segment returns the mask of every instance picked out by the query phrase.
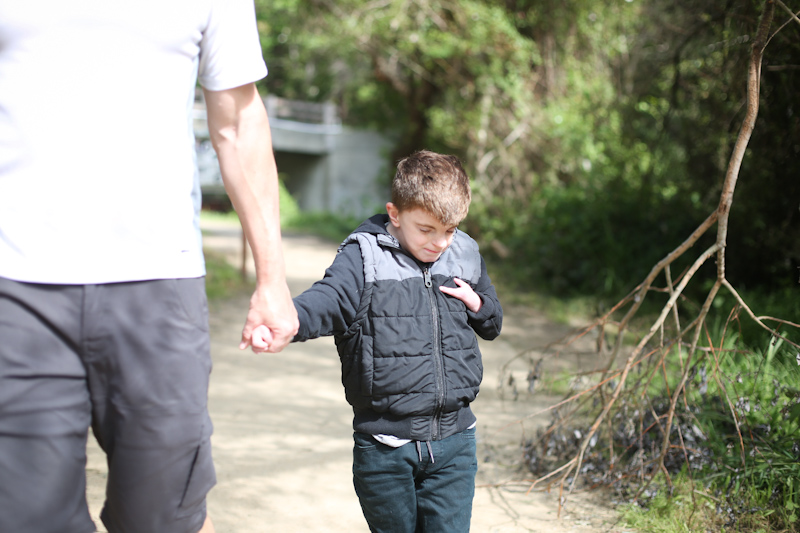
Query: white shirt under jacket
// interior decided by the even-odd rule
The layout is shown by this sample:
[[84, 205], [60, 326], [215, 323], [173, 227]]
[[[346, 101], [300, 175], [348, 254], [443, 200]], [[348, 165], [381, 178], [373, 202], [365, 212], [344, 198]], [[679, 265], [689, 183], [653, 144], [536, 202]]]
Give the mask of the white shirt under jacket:
[[205, 271], [198, 223], [199, 191], [196, 175], [191, 111], [197, 79], [208, 90], [230, 89], [260, 79], [267, 74], [258, 38], [252, 0], [140, 0], [133, 2], [41, 0], [0, 2], [0, 276], [27, 282], [82, 284], [203, 276]]

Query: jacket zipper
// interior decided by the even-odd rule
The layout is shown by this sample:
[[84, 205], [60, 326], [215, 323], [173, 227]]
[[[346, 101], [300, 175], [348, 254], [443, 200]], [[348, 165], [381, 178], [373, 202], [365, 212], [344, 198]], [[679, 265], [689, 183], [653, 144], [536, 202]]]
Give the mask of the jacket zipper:
[[424, 279], [424, 283], [428, 293], [431, 311], [433, 333], [434, 337], [433, 355], [436, 377], [437, 397], [432, 428], [432, 440], [437, 440], [441, 433], [441, 414], [444, 404], [444, 381], [443, 360], [441, 352], [441, 337], [439, 333], [439, 316], [430, 271], [430, 267], [426, 266], [423, 270]]

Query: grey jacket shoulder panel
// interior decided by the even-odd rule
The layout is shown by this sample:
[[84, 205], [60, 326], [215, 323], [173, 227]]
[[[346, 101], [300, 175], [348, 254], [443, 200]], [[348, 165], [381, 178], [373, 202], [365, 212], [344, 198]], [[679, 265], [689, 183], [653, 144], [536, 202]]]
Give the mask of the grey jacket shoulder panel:
[[473, 285], [477, 284], [481, 276], [481, 266], [479, 248], [477, 243], [467, 234], [457, 229], [456, 233], [450, 246], [440, 258], [431, 268], [431, 275], [441, 275], [447, 277], [457, 277]]
[[381, 261], [383, 248], [394, 248], [400, 251], [400, 247], [395, 238], [390, 235], [362, 233], [354, 233], [346, 240], [345, 244], [352, 242], [357, 243], [362, 254], [364, 278], [365, 283], [370, 283], [380, 280], [391, 280], [400, 281], [419, 276], [419, 267], [417, 262], [406, 254], [399, 255], [394, 261]]

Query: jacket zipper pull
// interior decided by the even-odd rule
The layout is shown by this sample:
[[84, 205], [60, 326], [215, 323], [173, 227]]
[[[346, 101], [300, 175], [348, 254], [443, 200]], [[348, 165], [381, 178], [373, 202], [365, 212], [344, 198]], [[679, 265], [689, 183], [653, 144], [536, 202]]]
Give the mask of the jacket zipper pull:
[[424, 279], [425, 287], [429, 288], [432, 287], [432, 281], [429, 267], [426, 267], [423, 272], [424, 274]]

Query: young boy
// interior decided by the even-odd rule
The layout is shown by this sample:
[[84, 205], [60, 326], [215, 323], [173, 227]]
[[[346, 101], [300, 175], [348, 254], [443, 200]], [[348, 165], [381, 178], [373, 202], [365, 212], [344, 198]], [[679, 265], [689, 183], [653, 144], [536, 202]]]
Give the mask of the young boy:
[[399, 162], [392, 186], [392, 201], [386, 204], [387, 215], [375, 215], [363, 223], [344, 242], [324, 277], [294, 300], [301, 324], [295, 342], [334, 334], [342, 366], [342, 379], [347, 399], [354, 409], [354, 486], [366, 519], [372, 532], [468, 532], [477, 466], [475, 436], [476, 419], [469, 406], [477, 396], [483, 369], [475, 333], [490, 341], [500, 334], [503, 313], [474, 239], [456, 229], [467, 213], [471, 197], [468, 179], [457, 157], [422, 150]]

